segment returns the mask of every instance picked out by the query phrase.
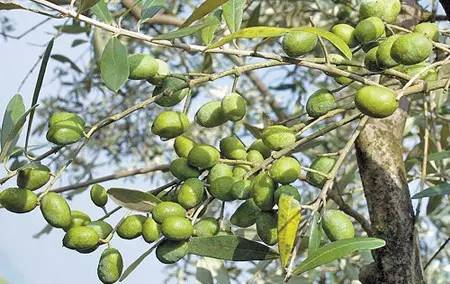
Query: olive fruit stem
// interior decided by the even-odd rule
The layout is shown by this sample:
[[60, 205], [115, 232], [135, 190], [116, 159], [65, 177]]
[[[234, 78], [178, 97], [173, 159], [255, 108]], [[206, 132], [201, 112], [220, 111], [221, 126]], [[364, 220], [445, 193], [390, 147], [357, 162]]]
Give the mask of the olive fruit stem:
[[252, 162], [243, 160], [239, 160], [223, 159], [222, 158], [218, 160], [220, 161], [218, 162], [223, 163], [229, 165], [243, 165], [256, 166], [256, 164]]
[[310, 172], [318, 174], [328, 179], [331, 177], [329, 175], [324, 173], [320, 171], [315, 170], [311, 168], [305, 167], [302, 166], [302, 170], [307, 171], [305, 172]]

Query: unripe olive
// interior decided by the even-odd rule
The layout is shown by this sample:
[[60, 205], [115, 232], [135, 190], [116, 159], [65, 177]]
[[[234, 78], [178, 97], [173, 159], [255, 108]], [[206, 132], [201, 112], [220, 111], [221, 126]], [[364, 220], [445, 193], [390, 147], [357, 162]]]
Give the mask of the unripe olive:
[[117, 282], [122, 274], [123, 266], [123, 261], [122, 257], [120, 253], [117, 249], [113, 248], [107, 248], [102, 252], [97, 269], [97, 273], [99, 280], [103, 283], [107, 284], [111, 284]]
[[190, 178], [185, 180], [179, 189], [177, 195], [177, 200], [180, 205], [187, 209], [190, 209], [195, 207], [201, 203], [203, 199], [205, 194], [204, 189], [204, 183], [200, 180], [196, 178]]
[[162, 233], [167, 239], [175, 241], [179, 241], [188, 239], [192, 236], [193, 232], [193, 227], [189, 219], [184, 217], [176, 216], [172, 216], [165, 218], [161, 225], [161, 229]]
[[231, 197], [232, 195], [233, 199], [238, 199], [245, 200], [251, 197], [252, 183], [250, 180], [240, 180], [235, 182], [232, 186], [231, 193]]
[[405, 66], [403, 71], [408, 75], [410, 76], [414, 76], [421, 72], [420, 79], [430, 82], [431, 81], [436, 81], [438, 78], [438, 72], [433, 68], [428, 70], [424, 72], [421, 71], [426, 68], [427, 68], [428, 64], [424, 63], [420, 63], [418, 64], [409, 66]]
[[163, 80], [162, 84], [154, 89], [153, 96], [161, 95], [163, 96], [159, 98], [154, 102], [157, 104], [164, 107], [171, 107], [176, 105], [182, 101], [186, 96], [189, 92], [189, 90], [186, 86], [186, 81], [179, 78], [173, 77], [168, 77]]
[[227, 120], [222, 110], [221, 101], [210, 101], [202, 106], [197, 112], [195, 116], [196, 122], [200, 125], [204, 127], [211, 128], [216, 127], [226, 122]]
[[223, 201], [230, 201], [234, 199], [231, 193], [232, 187], [235, 181], [236, 181], [234, 177], [230, 176], [225, 176], [214, 179], [209, 186], [208, 190], [211, 195], [216, 198]]
[[393, 44], [391, 50], [391, 57], [396, 61], [401, 64], [406, 65], [413, 65], [421, 62], [427, 59], [431, 55], [433, 48], [432, 42], [424, 35], [420, 33], [410, 33], [403, 35], [399, 36], [397, 40]]
[[90, 196], [92, 201], [96, 206], [100, 207], [104, 207], [106, 204], [108, 200], [108, 196], [105, 188], [99, 184], [94, 184], [91, 188], [90, 192]]
[[358, 44], [353, 34], [354, 30], [355, 29], [351, 26], [347, 24], [337, 24], [332, 27], [331, 32], [336, 35], [341, 39], [350, 47], [354, 47]]
[[355, 234], [355, 231], [351, 220], [348, 215], [343, 212], [339, 210], [327, 210], [322, 217], [322, 227], [324, 231], [328, 237], [331, 241], [353, 238]]
[[250, 166], [244, 165], [238, 165], [240, 166], [235, 166], [233, 169], [233, 177], [237, 180], [242, 179], [247, 173], [250, 169]]
[[185, 136], [181, 135], [181, 136], [176, 137], [174, 143], [174, 147], [175, 151], [179, 157], [182, 157], [187, 158], [189, 153], [194, 146], [198, 144], [193, 141], [193, 140]]
[[220, 149], [221, 153], [225, 158], [239, 160], [245, 160], [247, 154], [245, 149], [245, 145], [243, 144], [239, 138], [234, 135], [225, 138], [220, 141]]
[[299, 31], [289, 32], [284, 35], [282, 43], [282, 47], [284, 51], [288, 56], [293, 57], [298, 57], [312, 51], [316, 47], [318, 39], [317, 35], [311, 33]]
[[254, 224], [255, 224], [257, 215], [260, 214], [261, 210], [259, 208], [252, 199], [248, 199], [239, 206], [233, 214], [230, 219], [231, 224], [232, 224], [239, 227], [246, 228]]
[[42, 214], [44, 218], [48, 223], [50, 225], [57, 228], [68, 228], [72, 222], [71, 211], [69, 206], [67, 202], [62, 195], [54, 192], [49, 192], [42, 196], [40, 203], [40, 209]]
[[151, 78], [155, 76], [158, 70], [158, 64], [156, 60], [152, 56], [145, 54], [137, 53], [139, 54], [132, 54], [128, 56], [129, 69], [130, 69], [129, 75], [129, 79], [136, 80], [143, 80]]
[[170, 70], [169, 65], [165, 62], [159, 59], [155, 59], [158, 65], [158, 68], [156, 73], [153, 77], [148, 79], [148, 82], [152, 83], [150, 84], [158, 85], [162, 84], [164, 79], [169, 75]]
[[391, 51], [393, 43], [398, 39], [399, 35], [394, 35], [389, 37], [385, 40], [381, 42], [380, 43], [377, 50], [376, 55], [376, 60], [378, 67], [383, 68], [391, 68], [398, 65], [398, 64], [391, 56]]
[[89, 250], [96, 247], [100, 239], [96, 231], [92, 228], [84, 226], [77, 226], [79, 227], [74, 227], [67, 231], [63, 239], [63, 245], [69, 249], [80, 250]]
[[166, 218], [170, 216], [177, 216], [184, 217], [186, 213], [186, 210], [179, 204], [174, 202], [166, 201], [158, 204], [153, 208], [152, 212], [152, 216], [155, 221], [161, 224], [164, 220]]
[[97, 220], [92, 222], [85, 226], [95, 230], [99, 236], [100, 239], [105, 239], [110, 235], [113, 230], [113, 228], [110, 224], [106, 222], [101, 220]]
[[374, 41], [380, 38], [385, 32], [385, 27], [383, 22], [380, 18], [376, 17], [370, 17], [360, 22], [359, 22], [355, 29], [354, 34], [355, 38], [362, 44], [366, 44], [372, 41]]
[[143, 238], [147, 243], [151, 243], [157, 240], [161, 237], [161, 228], [159, 224], [151, 217], [148, 217], [143, 224], [142, 230], [142, 234]]
[[256, 150], [262, 154], [265, 159], [271, 156], [271, 149], [265, 145], [262, 139], [257, 139], [251, 144], [248, 150]]
[[295, 158], [291, 157], [282, 157], [274, 162], [270, 169], [270, 175], [274, 181], [283, 184], [287, 184], [295, 181], [299, 176], [301, 171], [301, 167], [299, 162]]
[[21, 188], [27, 189], [32, 191], [37, 189], [41, 187], [47, 183], [50, 178], [50, 169], [42, 164], [36, 163], [32, 163], [23, 167], [18, 170], [17, 183], [18, 187]]
[[249, 150], [246, 154], [246, 160], [253, 163], [262, 163], [264, 161], [264, 157], [263, 156], [259, 151], [255, 150]]
[[415, 27], [413, 31], [417, 33], [420, 33], [424, 35], [429, 39], [433, 41], [438, 41], [439, 39], [439, 35], [440, 35], [438, 27], [436, 23], [425, 22], [417, 25]]
[[184, 257], [188, 252], [188, 241], [177, 241], [165, 240], [159, 244], [156, 249], [156, 256], [158, 260], [162, 263], [167, 264], [171, 264], [175, 263]]
[[220, 154], [218, 150], [212, 146], [204, 144], [200, 144], [193, 147], [188, 156], [188, 163], [192, 166], [196, 167], [200, 169], [207, 169], [212, 167], [218, 163], [220, 156]]
[[169, 168], [170, 172], [177, 178], [181, 180], [185, 180], [191, 178], [197, 177], [200, 175], [200, 171], [199, 171], [195, 168], [189, 165], [187, 159], [183, 157], [184, 158], [179, 158], [172, 161]]
[[368, 70], [375, 72], [380, 71], [380, 68], [377, 61], [377, 52], [379, 47], [377, 46], [368, 51], [367, 53], [364, 60], [364, 64]]
[[252, 193], [252, 197], [255, 203], [261, 210], [266, 211], [271, 210], [275, 204], [274, 200], [275, 184], [271, 177], [266, 173], [262, 173], [254, 178], [253, 182]]
[[244, 118], [244, 117], [246, 113], [246, 102], [244, 98], [240, 95], [239, 94], [234, 92], [226, 96], [222, 99], [221, 105], [224, 117], [228, 120], [233, 121], [238, 121]]
[[375, 16], [380, 18], [388, 23], [394, 23], [401, 10], [401, 4], [399, 0], [363, 0], [360, 7], [359, 14], [361, 19], [363, 19]]
[[257, 216], [256, 221], [256, 227], [257, 233], [260, 239], [265, 243], [269, 245], [273, 245], [277, 243], [278, 239], [277, 238], [277, 216], [276, 212], [272, 211], [268, 211], [266, 212], [262, 212]]
[[227, 176], [229, 177], [233, 176], [233, 168], [230, 166], [222, 163], [218, 163], [213, 167], [209, 171], [207, 179], [209, 184], [211, 184], [214, 180], [218, 178]]
[[300, 202], [301, 201], [301, 197], [299, 192], [297, 188], [291, 185], [283, 185], [276, 189], [274, 196], [275, 201], [277, 204], [282, 193], [283, 194], [289, 195], [294, 197], [293, 198]]
[[142, 215], [131, 215], [126, 217], [120, 222], [120, 223], [117, 228], [116, 232], [121, 238], [126, 239], [133, 239], [139, 237], [142, 233], [142, 228], [143, 224], [146, 220], [146, 217]]
[[71, 213], [71, 223], [69, 227], [64, 228], [66, 231], [71, 228], [79, 226], [85, 226], [91, 223], [91, 218], [85, 213], [81, 211], [77, 210], [72, 210]]
[[79, 125], [82, 131], [84, 129], [85, 123], [84, 119], [82, 118], [78, 115], [74, 113], [68, 112], [54, 112], [50, 117], [48, 122], [48, 126], [51, 127], [62, 121], [71, 121]]
[[159, 114], [155, 119], [152, 125], [151, 129], [152, 133], [159, 136], [163, 138], [169, 139], [174, 138], [184, 133], [190, 125], [189, 119], [185, 113], [174, 111], [164, 111]]
[[325, 114], [329, 111], [336, 108], [336, 100], [333, 94], [328, 90], [324, 89], [320, 89], [312, 94], [308, 99], [306, 106], [306, 110], [309, 116], [315, 118], [321, 116]]
[[217, 235], [220, 229], [219, 221], [216, 219], [212, 217], [207, 217], [200, 219], [194, 226], [194, 235], [200, 237], [211, 237]]
[[11, 212], [18, 213], [25, 213], [33, 210], [37, 206], [38, 202], [36, 194], [29, 190], [16, 188], [8, 188], [0, 192], [0, 204], [6, 209]]
[[[325, 157], [319, 157], [313, 161], [310, 167], [312, 169], [321, 172], [325, 174], [329, 174], [333, 168], [336, 162], [335, 158], [323, 156]], [[317, 173], [312, 172], [308, 172], [306, 176], [306, 179], [308, 183], [315, 186], [320, 188], [324, 185], [327, 180], [328, 179], [324, 176]]]
[[387, 117], [394, 113], [398, 106], [398, 102], [396, 99], [395, 93], [389, 89], [375, 86], [365, 86], [359, 90], [356, 94], [355, 99], [355, 103], [357, 107], [362, 113], [375, 118], [382, 118]]
[[268, 126], [263, 132], [262, 135], [262, 140], [264, 144], [268, 147], [273, 150], [279, 150], [292, 144], [295, 143], [296, 139], [294, 132], [289, 128], [285, 126], [279, 125]]
[[80, 140], [83, 136], [83, 130], [79, 124], [71, 120], [66, 120], [57, 123], [51, 126], [48, 131], [46, 137], [48, 141], [61, 146], [72, 144]]

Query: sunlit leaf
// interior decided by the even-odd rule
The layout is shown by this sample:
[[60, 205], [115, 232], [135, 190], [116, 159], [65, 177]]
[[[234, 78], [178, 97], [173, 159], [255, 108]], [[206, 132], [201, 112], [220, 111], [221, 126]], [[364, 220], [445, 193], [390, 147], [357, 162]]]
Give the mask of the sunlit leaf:
[[292, 253], [297, 235], [298, 228], [301, 218], [300, 207], [300, 203], [291, 195], [281, 194], [278, 204], [278, 219], [277, 223], [278, 241], [278, 248], [280, 256], [281, 263], [283, 267], [286, 267], [288, 263]]
[[151, 18], [157, 14], [161, 9], [165, 8], [166, 1], [162, 0], [146, 0], [142, 6], [142, 9], [140, 22], [143, 22]]
[[226, 23], [231, 33], [233, 33], [239, 30], [242, 22], [243, 12], [245, 5], [246, 0], [230, 0], [224, 4], [223, 5], [223, 15]]
[[92, 13], [101, 21], [109, 24], [113, 22], [113, 18], [109, 10], [108, 11], [107, 3], [104, 1], [106, 0], [101, 0], [97, 3], [91, 9]]
[[217, 8], [229, 0], [205, 0], [200, 6], [195, 9], [182, 25], [181, 27], [186, 27], [213, 11]]
[[129, 75], [129, 71], [127, 50], [122, 44], [116, 37], [112, 37], [108, 42], [103, 51], [100, 64], [101, 76], [107, 87], [114, 91], [118, 91], [123, 84], [127, 81]]
[[[6, 142], [15, 125], [18, 121], [25, 111], [25, 108], [22, 97], [19, 93], [11, 98], [6, 108], [3, 118], [2, 122], [1, 135], [1, 150], [5, 147]], [[14, 141], [13, 140], [11, 144], [13, 148], [17, 142], [18, 137], [16, 137]]]
[[146, 212], [150, 212], [156, 204], [160, 203], [162, 201], [153, 194], [137, 190], [126, 189], [122, 188], [110, 188], [107, 192], [110, 198], [117, 204], [123, 207], [137, 211]]
[[216, 31], [220, 24], [220, 22], [222, 11], [218, 10], [213, 14], [209, 16], [208, 15], [207, 21], [212, 23], [201, 30], [201, 34], [202, 42], [205, 44], [209, 44], [213, 39], [215, 31]]

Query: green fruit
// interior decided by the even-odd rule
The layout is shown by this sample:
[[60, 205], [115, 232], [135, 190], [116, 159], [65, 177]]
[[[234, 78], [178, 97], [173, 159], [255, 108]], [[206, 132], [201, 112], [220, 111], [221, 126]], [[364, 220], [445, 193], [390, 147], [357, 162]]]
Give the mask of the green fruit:
[[[404, 70], [403, 70], [407, 75], [411, 76], [411, 77], [416, 75], [428, 66], [428, 64], [424, 63], [420, 63], [415, 65], [409, 66], [405, 66]], [[430, 81], [434, 81], [438, 80], [438, 72], [433, 68], [434, 69], [430, 69], [420, 74], [420, 79], [430, 82]]]
[[347, 24], [337, 24], [332, 27], [331, 32], [338, 36], [340, 38], [350, 47], [354, 47], [358, 44], [353, 34], [354, 30], [355, 29], [351, 26]]
[[377, 61], [377, 52], [379, 47], [377, 46], [373, 48], [368, 52], [367, 53], [364, 60], [364, 64], [368, 70], [375, 72], [380, 71], [380, 68]]
[[246, 151], [245, 146], [241, 141], [239, 138], [234, 135], [233, 136], [227, 137], [221, 140], [220, 143], [220, 149], [221, 153], [225, 158], [239, 160], [245, 160], [247, 154]]
[[18, 170], [17, 184], [19, 188], [27, 189], [32, 191], [37, 189], [41, 187], [47, 183], [50, 178], [50, 169], [42, 164], [36, 163], [32, 163], [23, 167]]
[[298, 57], [312, 51], [316, 47], [318, 40], [317, 35], [311, 33], [299, 31], [297, 32], [290, 32], [285, 34], [283, 38], [282, 45], [283, 50], [288, 56], [293, 57]]
[[223, 114], [226, 119], [232, 121], [238, 121], [244, 118], [244, 117], [246, 113], [246, 102], [244, 98], [237, 93], [231, 93], [223, 98], [221, 104]]
[[244, 178], [244, 177], [247, 173], [249, 171], [250, 167], [246, 165], [238, 165], [240, 166], [235, 166], [233, 169], [233, 177], [237, 180]]
[[177, 138], [176, 136], [174, 143], [174, 147], [175, 151], [179, 157], [182, 157], [187, 158], [189, 153], [193, 147], [197, 145], [193, 140], [185, 136], [178, 136]]
[[296, 159], [292, 157], [282, 157], [274, 162], [270, 169], [270, 175], [274, 181], [283, 184], [287, 184], [293, 182], [298, 179], [300, 175], [301, 169], [300, 163]]
[[190, 209], [195, 207], [201, 203], [203, 199], [205, 194], [204, 189], [204, 183], [196, 178], [190, 178], [183, 182], [183, 183], [179, 189], [177, 195], [177, 200], [180, 205], [187, 209]]
[[182, 101], [186, 96], [189, 92], [189, 88], [186, 87], [187, 85], [186, 81], [179, 78], [172, 77], [168, 77], [164, 79], [161, 85], [154, 89], [153, 96], [161, 95], [163, 96], [159, 98], [154, 102], [157, 104], [164, 107], [171, 107], [176, 105]]
[[195, 168], [189, 165], [187, 159], [183, 157], [184, 158], [179, 158], [172, 161], [170, 165], [169, 169], [172, 174], [173, 175], [180, 180], [186, 180], [186, 179], [198, 177], [200, 175], [200, 171], [199, 171]]
[[401, 4], [399, 0], [363, 0], [360, 7], [359, 12], [361, 19], [365, 19], [371, 17], [378, 17], [387, 22], [388, 23], [394, 23], [401, 10]]
[[271, 210], [275, 204], [274, 199], [275, 184], [271, 177], [266, 173], [262, 173], [254, 178], [253, 182], [252, 193], [252, 197], [255, 203], [261, 210], [266, 211]]
[[291, 185], [283, 185], [276, 189], [274, 196], [275, 201], [277, 204], [282, 193], [283, 194], [289, 195], [294, 197], [293, 198], [300, 202], [301, 201], [301, 197], [299, 192], [297, 188]]
[[108, 200], [108, 196], [105, 188], [99, 184], [94, 184], [91, 188], [90, 192], [90, 196], [92, 201], [96, 206], [100, 207], [104, 207], [106, 204]]
[[253, 163], [257, 163], [258, 164], [263, 162], [264, 161], [264, 157], [263, 156], [259, 151], [255, 150], [249, 150], [247, 154], [246, 155], [246, 160]]
[[349, 239], [354, 237], [355, 233], [354, 227], [351, 220], [348, 215], [343, 212], [339, 210], [327, 210], [322, 217], [322, 227], [324, 231], [328, 237], [331, 241], [335, 241], [345, 239]]
[[42, 214], [44, 218], [48, 223], [50, 225], [57, 228], [68, 228], [72, 222], [71, 211], [69, 206], [67, 202], [62, 195], [54, 192], [49, 192], [43, 196], [40, 201], [40, 209]]
[[100, 220], [96, 221], [94, 221], [85, 226], [95, 230], [99, 236], [99, 238], [104, 240], [105, 239], [110, 235], [113, 230], [113, 227], [108, 223], [104, 221]]
[[224, 114], [221, 105], [221, 101], [210, 101], [202, 106], [197, 112], [195, 116], [196, 122], [200, 125], [207, 128], [212, 128], [221, 125], [227, 121], [227, 119]]
[[306, 110], [309, 116], [315, 118], [323, 115], [327, 113], [327, 112], [336, 108], [336, 100], [333, 94], [329, 91], [325, 89], [320, 89], [311, 95], [308, 99], [306, 106]]
[[271, 153], [271, 149], [265, 145], [262, 139], [257, 139], [251, 144], [248, 150], [256, 150], [261, 153], [264, 158], [266, 159], [266, 158], [270, 157]]
[[200, 169], [207, 169], [212, 167], [217, 164], [220, 158], [220, 154], [218, 150], [212, 146], [204, 144], [200, 144], [195, 146], [189, 153], [188, 158], [188, 163], [192, 166], [196, 167]]
[[396, 61], [401, 64], [406, 65], [413, 65], [421, 62], [427, 59], [431, 55], [433, 48], [432, 42], [425, 36], [420, 33], [410, 33], [405, 35], [399, 36], [397, 40], [393, 44], [391, 50], [391, 57]]
[[396, 21], [397, 18], [401, 11], [401, 5], [400, 0], [386, 0], [385, 3], [385, 11], [383, 16], [382, 17], [383, 20], [388, 23], [392, 23]]
[[229, 201], [234, 200], [234, 199], [231, 193], [232, 187], [235, 181], [235, 178], [231, 176], [224, 176], [215, 179], [212, 181], [208, 189], [209, 193], [214, 197], [220, 200], [225, 201]]
[[219, 163], [210, 169], [210, 170], [208, 174], [208, 183], [211, 184], [214, 180], [218, 178], [227, 176], [229, 177], [233, 176], [233, 169], [231, 166], [221, 163]]
[[391, 56], [391, 51], [393, 43], [397, 40], [399, 36], [398, 35], [394, 35], [389, 37], [385, 40], [381, 42], [380, 43], [376, 53], [376, 59], [377, 65], [381, 68], [385, 69], [386, 68], [391, 68], [398, 65], [398, 64]]
[[161, 238], [161, 228], [159, 224], [151, 217], [148, 217], [143, 224], [142, 229], [142, 234], [143, 238], [147, 243], [151, 243]]
[[438, 27], [436, 23], [425, 22], [417, 25], [415, 27], [413, 31], [417, 33], [420, 33], [424, 35], [429, 39], [433, 41], [438, 41], [439, 39], [439, 35], [440, 35]]
[[162, 263], [167, 264], [171, 264], [175, 263], [184, 257], [188, 252], [188, 241], [177, 241], [165, 240], [160, 243], [156, 249], [156, 256], [158, 260]]
[[162, 233], [167, 239], [175, 241], [179, 241], [188, 239], [192, 236], [193, 232], [193, 227], [189, 219], [184, 217], [174, 216], [170, 216], [165, 219], [162, 223], [161, 228]]
[[355, 99], [355, 103], [357, 107], [362, 113], [375, 118], [382, 118], [387, 117], [394, 113], [398, 106], [398, 102], [396, 98], [395, 93], [389, 89], [375, 86], [365, 86], [359, 90], [356, 94]]
[[131, 215], [126, 217], [120, 222], [120, 223], [117, 228], [116, 232], [121, 238], [126, 239], [133, 239], [138, 237], [142, 234], [142, 230], [143, 224], [146, 220], [146, 217], [141, 215]]
[[162, 84], [164, 79], [169, 75], [170, 70], [169, 65], [165, 62], [159, 59], [155, 59], [158, 65], [158, 68], [156, 73], [153, 77], [148, 79], [148, 82], [152, 83], [150, 84], [158, 85]]
[[235, 182], [232, 186], [231, 192], [231, 196], [235, 199], [245, 200], [251, 197], [252, 183], [250, 180], [240, 180]]
[[207, 217], [200, 219], [194, 226], [194, 235], [200, 237], [211, 237], [217, 235], [220, 229], [219, 221], [216, 219], [212, 217]]
[[152, 133], [159, 136], [163, 138], [169, 139], [174, 138], [184, 133], [190, 125], [189, 119], [185, 113], [174, 111], [164, 111], [159, 114], [155, 119], [152, 125], [151, 129]]
[[70, 249], [79, 250], [89, 250], [95, 248], [100, 240], [99, 236], [96, 231], [92, 228], [84, 226], [75, 227], [70, 229], [65, 235], [63, 239], [63, 246], [64, 246]]
[[385, 32], [385, 27], [383, 22], [380, 18], [376, 17], [370, 17], [360, 22], [359, 22], [355, 29], [354, 34], [355, 38], [362, 44], [366, 44], [370, 42], [374, 41], [380, 38]]
[[[340, 64], [342, 64], [346, 62], [345, 58], [339, 54], [329, 54], [329, 59], [332, 64], [336, 64], [339, 69], [347, 71], [352, 71], [352, 68], [344, 65], [345, 66], [340, 66]], [[353, 82], [353, 80], [347, 77], [343, 76], [337, 76], [327, 73], [326, 74], [335, 78], [333, 79], [338, 83], [344, 85], [348, 85]]]
[[76, 210], [72, 210], [71, 213], [71, 221], [70, 226], [62, 228], [66, 231], [67, 231], [71, 228], [81, 226], [85, 226], [91, 223], [91, 219], [90, 218], [87, 214], [81, 211]]
[[61, 146], [72, 144], [80, 140], [84, 136], [83, 131], [80, 125], [76, 122], [69, 120], [65, 120], [67, 121], [62, 121], [55, 124], [50, 127], [47, 133], [46, 137], [48, 141]]
[[117, 249], [113, 248], [107, 248], [102, 252], [97, 269], [97, 273], [99, 280], [103, 283], [107, 284], [111, 284], [117, 282], [122, 274], [123, 266], [123, 261], [122, 257], [120, 253]]
[[186, 213], [186, 210], [179, 204], [174, 202], [166, 201], [167, 202], [162, 202], [158, 204], [153, 208], [152, 212], [152, 216], [153, 218], [156, 222], [161, 224], [164, 220], [166, 218], [170, 216], [177, 216], [184, 217]]
[[85, 125], [85, 121], [81, 117], [74, 113], [66, 112], [56, 112], [51, 115], [49, 119], [48, 126], [51, 127], [62, 121], [71, 121], [79, 125], [79, 127], [80, 127], [82, 131]]
[[272, 211], [267, 211], [269, 212], [262, 212], [257, 216], [256, 221], [256, 227], [257, 233], [260, 239], [265, 243], [269, 245], [273, 245], [277, 243], [277, 216], [276, 212]]
[[130, 69], [129, 75], [129, 79], [136, 80], [143, 80], [151, 78], [155, 76], [158, 70], [158, 64], [155, 59], [151, 56], [146, 54], [133, 54], [128, 56], [129, 69]]
[[257, 215], [260, 214], [261, 210], [259, 208], [252, 199], [248, 199], [238, 207], [231, 217], [230, 220], [231, 224], [232, 224], [239, 227], [245, 228], [249, 227], [254, 224], [255, 224]]
[[37, 206], [38, 202], [36, 194], [29, 190], [16, 188], [8, 188], [0, 192], [0, 203], [3, 207], [9, 211], [16, 213], [25, 213], [33, 210]]
[[275, 126], [270, 126], [265, 129], [262, 134], [262, 140], [265, 145], [269, 148], [273, 150], [280, 150], [292, 144], [296, 141], [295, 133], [289, 128], [285, 126], [279, 125], [273, 125]]
[[[329, 157], [319, 157], [313, 161], [310, 167], [312, 169], [321, 172], [325, 174], [329, 174], [333, 168], [336, 162], [337, 161], [333, 158]], [[313, 185], [317, 187], [322, 188], [325, 183], [328, 179], [326, 177], [317, 173], [309, 172], [308, 172], [306, 176], [306, 181], [312, 185]]]

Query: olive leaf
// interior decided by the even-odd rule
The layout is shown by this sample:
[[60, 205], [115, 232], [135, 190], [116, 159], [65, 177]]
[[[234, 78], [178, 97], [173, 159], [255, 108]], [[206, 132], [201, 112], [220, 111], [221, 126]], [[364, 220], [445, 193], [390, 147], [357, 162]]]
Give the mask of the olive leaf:
[[112, 37], [108, 42], [105, 47], [102, 54], [101, 58], [100, 65], [101, 76], [107, 87], [113, 91], [117, 92], [123, 84], [127, 81], [129, 74], [129, 70], [127, 50], [120, 41], [117, 37]]
[[156, 15], [160, 10], [165, 8], [165, 5], [166, 1], [162, 0], [146, 0], [142, 6], [142, 10], [140, 22], [144, 22], [149, 19]]
[[418, 199], [443, 195], [447, 195], [450, 194], [450, 183], [441, 183], [434, 186], [428, 188], [418, 193], [411, 197], [413, 199]]
[[187, 27], [182, 28], [163, 34], [154, 37], [154, 39], [159, 40], [170, 40], [183, 37], [194, 34], [195, 33], [210, 26], [218, 24], [217, 23], [217, 19], [212, 18], [208, 18], [204, 21], [200, 23]]
[[320, 219], [320, 215], [318, 212], [314, 212], [313, 218], [311, 222], [310, 232], [308, 242], [308, 256], [311, 256], [315, 254], [320, 245], [321, 239]]
[[281, 263], [283, 267], [286, 267], [288, 263], [291, 256], [295, 241], [296, 240], [298, 227], [300, 223], [301, 218], [300, 207], [300, 203], [291, 195], [285, 194], [281, 194], [278, 204], [278, 219], [277, 224], [278, 244], [278, 248], [280, 256]]
[[203, 43], [205, 44], [209, 44], [212, 40], [214, 36], [215, 31], [216, 31], [220, 24], [221, 14], [222, 16], [222, 11], [220, 10], [215, 11], [212, 15], [208, 16], [208, 21], [211, 21], [211, 24], [207, 26], [201, 30], [201, 38]]
[[[22, 96], [19, 94], [17, 94], [11, 98], [7, 106], [3, 117], [1, 131], [1, 147], [2, 151], [5, 146], [7, 140], [13, 130], [14, 126], [18, 121], [25, 111], [25, 107], [24, 105]], [[11, 142], [13, 148], [17, 142], [18, 138], [19, 137], [15, 137], [14, 141]]]
[[188, 26], [194, 22], [200, 19], [214, 10], [229, 0], [207, 0], [204, 2], [192, 12], [192, 13], [185, 21], [181, 26], [183, 28]]
[[127, 278], [142, 262], [146, 257], [150, 255], [157, 246], [157, 244], [154, 245], [147, 250], [141, 255], [132, 263], [127, 267], [121, 276], [119, 280], [119, 282], [121, 282]]
[[245, 5], [246, 0], [229, 0], [229, 1], [224, 4], [223, 3], [222, 9], [223, 7], [223, 15], [226, 23], [231, 33], [233, 33], [239, 30], [242, 22], [243, 13]]
[[117, 204], [123, 207], [134, 210], [144, 212], [150, 212], [156, 204], [160, 203], [162, 201], [153, 194], [137, 190], [126, 189], [122, 188], [110, 188], [107, 192], [110, 198]]
[[95, 4], [91, 9], [92, 13], [101, 21], [109, 24], [113, 22], [113, 18], [109, 10], [105, 1], [106, 0], [101, 0]]

